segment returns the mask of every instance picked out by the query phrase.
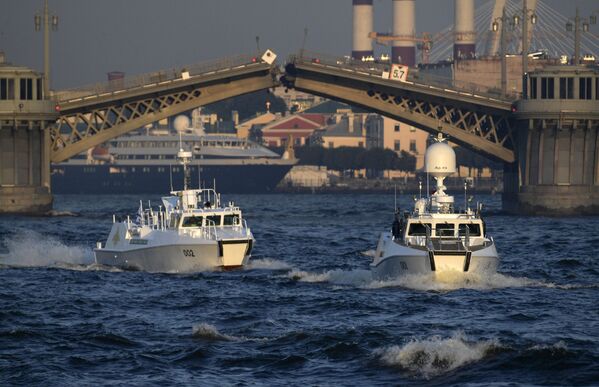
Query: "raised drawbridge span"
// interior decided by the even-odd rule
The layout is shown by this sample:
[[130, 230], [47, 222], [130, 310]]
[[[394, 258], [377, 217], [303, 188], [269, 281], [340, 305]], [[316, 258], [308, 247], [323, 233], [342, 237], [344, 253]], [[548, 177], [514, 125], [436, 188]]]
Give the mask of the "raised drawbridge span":
[[134, 77], [56, 93], [55, 97], [60, 114], [56, 124], [50, 130], [50, 158], [52, 162], [61, 162], [103, 142], [150, 123], [208, 104], [236, 96], [277, 86], [278, 82], [277, 69], [268, 57], [252, 55], [245, 55], [180, 68], [156, 72]]
[[428, 76], [415, 72], [404, 82], [386, 79], [382, 74], [389, 71], [389, 65], [360, 62], [326, 56], [321, 54], [301, 52], [297, 55], [291, 56], [286, 66], [286, 73], [281, 82], [286, 86], [310, 93], [356, 105], [406, 123], [432, 133], [444, 132], [456, 142], [488, 157], [508, 163], [512, 163], [516, 161], [512, 116], [513, 103], [521, 96], [517, 95], [502, 95], [482, 86]]

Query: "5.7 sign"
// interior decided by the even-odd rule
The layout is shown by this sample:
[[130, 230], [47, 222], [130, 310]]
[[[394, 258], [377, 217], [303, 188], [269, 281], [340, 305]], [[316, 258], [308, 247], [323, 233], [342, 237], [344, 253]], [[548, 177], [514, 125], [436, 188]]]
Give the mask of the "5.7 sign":
[[409, 67], [404, 65], [397, 64], [393, 64], [391, 68], [391, 70], [389, 74], [389, 79], [404, 82], [407, 80], [408, 73]]

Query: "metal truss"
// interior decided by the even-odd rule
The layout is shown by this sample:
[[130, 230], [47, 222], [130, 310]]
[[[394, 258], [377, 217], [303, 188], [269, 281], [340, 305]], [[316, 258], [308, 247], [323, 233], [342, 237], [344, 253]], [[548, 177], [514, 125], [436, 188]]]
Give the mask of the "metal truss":
[[488, 157], [510, 163], [516, 162], [515, 144], [509, 112], [463, 103], [446, 98], [408, 92], [399, 88], [395, 89], [354, 79], [344, 79], [340, 76], [329, 77], [320, 74], [316, 76], [300, 71], [284, 80], [288, 87], [294, 87], [299, 90], [356, 105], [422, 129], [430, 133], [444, 132], [451, 140]]
[[120, 135], [156, 121], [211, 103], [236, 96], [276, 86], [276, 77], [268, 71], [261, 71], [238, 78], [223, 77], [208, 83], [201, 83], [171, 90], [163, 88], [159, 91], [132, 97], [125, 100], [115, 99], [96, 104], [90, 104], [84, 107], [63, 112], [59, 118], [56, 125], [50, 130], [51, 150], [51, 162], [60, 162]]
[[[481, 139], [489, 143], [478, 150], [493, 152], [489, 155], [510, 163], [515, 161], [514, 153], [515, 145], [509, 117], [506, 113], [494, 114], [480, 110], [479, 111], [453, 106], [448, 102], [433, 102], [411, 97], [390, 95], [390, 93], [373, 90], [368, 90], [367, 95], [374, 99], [391, 104], [405, 114], [420, 116], [416, 118], [416, 124], [426, 130], [441, 131], [445, 130], [448, 134], [452, 133], [456, 137], [471, 146], [475, 143], [480, 143]], [[423, 127], [424, 122], [430, 122], [431, 119], [438, 123], [435, 127]]]

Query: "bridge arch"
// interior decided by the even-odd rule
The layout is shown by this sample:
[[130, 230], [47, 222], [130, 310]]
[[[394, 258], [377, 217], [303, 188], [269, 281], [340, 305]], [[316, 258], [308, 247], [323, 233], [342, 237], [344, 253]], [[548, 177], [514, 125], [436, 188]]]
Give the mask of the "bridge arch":
[[50, 129], [50, 153], [52, 162], [61, 162], [101, 143], [148, 124], [202, 106], [229, 98], [261, 90], [272, 88], [278, 85], [278, 72], [273, 63], [266, 62], [255, 56], [245, 55], [178, 69], [147, 74], [130, 79], [120, 80], [57, 93], [57, 109], [61, 110], [56, 126]]
[[516, 148], [513, 130], [511, 98], [494, 94], [489, 90], [480, 89], [474, 85], [443, 83], [449, 81], [414, 75], [405, 82], [389, 80], [384, 73], [390, 70], [383, 65], [351, 61], [335, 58], [328, 58], [318, 54], [302, 54], [289, 58], [282, 81], [283, 86], [358, 106], [422, 129], [430, 133], [442, 132], [450, 136], [454, 142], [492, 159], [513, 164], [516, 160]]

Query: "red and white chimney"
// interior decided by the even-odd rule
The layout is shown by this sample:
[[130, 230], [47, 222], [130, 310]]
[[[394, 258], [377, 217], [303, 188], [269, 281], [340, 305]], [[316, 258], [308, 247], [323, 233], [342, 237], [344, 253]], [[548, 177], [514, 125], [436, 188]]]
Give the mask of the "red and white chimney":
[[373, 56], [373, 48], [372, 39], [368, 36], [373, 30], [373, 0], [352, 0], [353, 6], [353, 35], [352, 58], [359, 60]]
[[393, 63], [399, 63], [413, 67], [416, 63], [416, 48], [414, 39], [415, 35], [415, 0], [393, 0], [393, 35], [401, 39], [393, 42], [391, 57]]
[[475, 11], [474, 0], [455, 0], [455, 17], [454, 54], [454, 60], [465, 59], [474, 59], [476, 54], [476, 35], [474, 21]]

